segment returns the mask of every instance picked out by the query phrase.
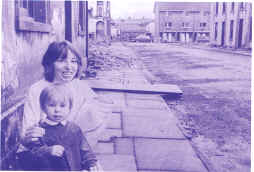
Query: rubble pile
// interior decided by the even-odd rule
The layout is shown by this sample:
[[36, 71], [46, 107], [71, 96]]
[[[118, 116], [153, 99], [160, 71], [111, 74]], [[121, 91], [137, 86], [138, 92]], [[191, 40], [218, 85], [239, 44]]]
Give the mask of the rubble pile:
[[110, 49], [110, 46], [107, 44], [102, 42], [98, 43], [91, 42], [89, 43], [88, 62], [88, 67], [86, 72], [85, 75], [86, 78], [95, 78], [98, 72], [103, 71], [108, 71], [117, 70], [125, 68], [128, 68], [131, 62], [130, 61], [128, 58], [123, 58], [118, 55], [114, 54], [113, 53]]

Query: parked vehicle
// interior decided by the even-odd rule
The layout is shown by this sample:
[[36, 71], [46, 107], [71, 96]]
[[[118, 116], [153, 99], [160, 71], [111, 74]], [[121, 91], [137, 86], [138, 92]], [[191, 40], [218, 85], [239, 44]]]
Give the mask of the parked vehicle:
[[145, 35], [140, 35], [136, 37], [136, 41], [141, 42], [151, 42], [151, 38], [149, 36]]

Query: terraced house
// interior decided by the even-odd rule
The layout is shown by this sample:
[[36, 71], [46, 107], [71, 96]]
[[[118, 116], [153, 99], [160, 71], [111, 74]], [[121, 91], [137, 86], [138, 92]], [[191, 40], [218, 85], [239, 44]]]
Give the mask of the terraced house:
[[186, 43], [193, 42], [205, 42], [209, 41], [210, 29], [210, 3], [196, 2], [155, 2], [154, 6], [155, 22], [155, 41], [159, 42], [182, 42]]
[[231, 48], [245, 48], [250, 49], [252, 41], [252, 4], [247, 2], [218, 2], [212, 3], [211, 14], [211, 25], [212, 23], [210, 41], [212, 45]]

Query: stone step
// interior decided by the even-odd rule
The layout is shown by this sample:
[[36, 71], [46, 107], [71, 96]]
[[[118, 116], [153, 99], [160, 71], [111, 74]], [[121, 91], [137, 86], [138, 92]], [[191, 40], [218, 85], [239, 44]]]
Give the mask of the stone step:
[[114, 150], [115, 154], [124, 155], [132, 155], [136, 154], [133, 152], [135, 152], [134, 147], [134, 138], [115, 138], [114, 141]]
[[122, 137], [122, 130], [120, 129], [109, 129], [107, 128], [99, 139], [99, 142], [111, 142], [111, 139], [115, 137]]
[[112, 113], [108, 115], [107, 122], [107, 128], [110, 129], [122, 129], [121, 122], [121, 113]]
[[124, 172], [136, 172], [137, 170], [134, 156], [126, 155], [108, 155], [105, 154], [101, 155], [97, 155], [98, 160], [99, 160], [102, 167], [104, 171]]
[[93, 148], [94, 153], [99, 154], [114, 154], [114, 143], [110, 142], [98, 142], [94, 148], [94, 150]]

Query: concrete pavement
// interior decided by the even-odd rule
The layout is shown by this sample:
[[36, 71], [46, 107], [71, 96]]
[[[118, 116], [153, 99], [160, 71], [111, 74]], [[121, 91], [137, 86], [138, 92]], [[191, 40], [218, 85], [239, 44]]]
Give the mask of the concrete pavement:
[[[182, 134], [177, 125], [177, 120], [162, 98], [158, 95], [127, 93], [103, 91], [98, 91], [97, 93], [103, 96], [107, 96], [114, 100], [117, 105], [113, 113], [109, 115], [108, 126], [103, 137], [99, 142], [95, 150], [105, 171], [137, 171], [144, 172], [156, 171], [207, 172], [207, 170], [202, 161], [197, 156], [188, 139]], [[130, 69], [126, 70], [100, 73], [100, 77], [101, 81], [114, 81], [115, 83], [130, 84], [150, 84], [145, 78], [139, 70]]]
[[[142, 172], [163, 171], [174, 172], [172, 171], [185, 172], [206, 172], [208, 171], [204, 164], [194, 150], [189, 141], [182, 133], [178, 127], [178, 122], [173, 113], [168, 107], [160, 95], [153, 94], [142, 94], [123, 92], [101, 91], [97, 91], [97, 94], [107, 97], [113, 100], [117, 106], [113, 108], [113, 113], [108, 116], [108, 123], [107, 128], [103, 136], [95, 148], [95, 151], [105, 171], [138, 171]], [[134, 85], [137, 84], [150, 85], [147, 79], [151, 80], [152, 77], [147, 71], [141, 61], [137, 58], [135, 52], [120, 43], [113, 43], [109, 51], [119, 58], [127, 58], [129, 62], [129, 66], [116, 71], [98, 71], [96, 79], [102, 82], [111, 82], [124, 87], [130, 84]]]

